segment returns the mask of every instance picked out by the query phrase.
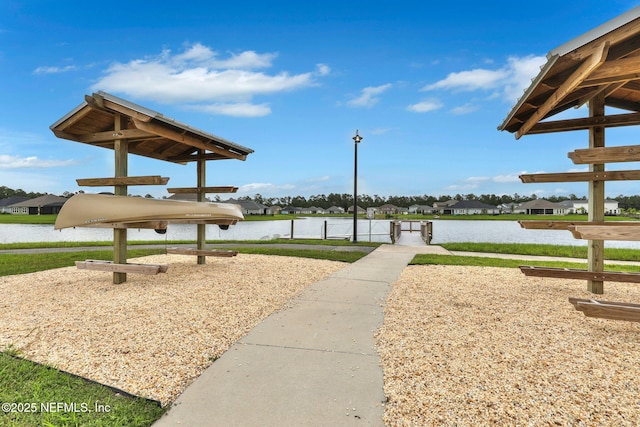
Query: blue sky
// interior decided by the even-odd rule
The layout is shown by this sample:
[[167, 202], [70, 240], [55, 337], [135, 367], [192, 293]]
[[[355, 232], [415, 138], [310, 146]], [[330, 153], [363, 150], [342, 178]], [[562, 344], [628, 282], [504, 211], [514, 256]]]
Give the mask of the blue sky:
[[[74, 179], [113, 176], [113, 151], [55, 138], [48, 127], [84, 100], [84, 95], [102, 90], [255, 150], [244, 162], [232, 160], [207, 163], [207, 185], [234, 185], [240, 187], [237, 196], [305, 196], [353, 192], [353, 139], [357, 128], [364, 139], [358, 149], [358, 192], [372, 195], [536, 194], [540, 197], [587, 193], [586, 184], [521, 184], [519, 173], [582, 171], [567, 158], [567, 152], [587, 147], [587, 132], [526, 136], [517, 141], [512, 134], [496, 130], [552, 49], [639, 5], [640, 1], [607, 0], [510, 2], [343, 1], [249, 1], [127, 2], [117, 6], [111, 2], [49, 1], [0, 1], [0, 186], [60, 194], [65, 191], [105, 191], [109, 188], [79, 188]], [[169, 187], [195, 186], [195, 164], [184, 166], [130, 155], [129, 174], [170, 176]], [[635, 128], [609, 130], [607, 145], [625, 145], [638, 138]], [[640, 194], [638, 182], [608, 183], [607, 196]], [[130, 187], [130, 193], [169, 196], [163, 186]], [[584, 117], [584, 109], [568, 113]]]

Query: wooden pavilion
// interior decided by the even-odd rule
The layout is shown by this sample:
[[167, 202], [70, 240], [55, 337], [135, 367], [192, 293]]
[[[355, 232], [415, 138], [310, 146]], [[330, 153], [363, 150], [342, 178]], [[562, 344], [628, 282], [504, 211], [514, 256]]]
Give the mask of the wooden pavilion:
[[[170, 179], [159, 175], [147, 176], [128, 176], [128, 154], [134, 154], [180, 164], [197, 163], [196, 187], [166, 189], [172, 193], [196, 193], [198, 201], [204, 202], [207, 193], [236, 192], [238, 187], [228, 186], [206, 187], [206, 162], [212, 160], [236, 159], [244, 161], [253, 150], [182, 123], [156, 112], [101, 91], [85, 97], [85, 101], [50, 126], [56, 137], [114, 150], [115, 158], [114, 177], [78, 179], [78, 186], [114, 186], [114, 195], [127, 195], [129, 185], [165, 185]], [[114, 283], [122, 283], [126, 281], [127, 268], [127, 228], [125, 224], [120, 228], [114, 228], [114, 264], [120, 268], [112, 268]], [[197, 240], [198, 250], [204, 250], [206, 238], [205, 223], [197, 224]], [[204, 256], [198, 255], [198, 263], [203, 264], [205, 260]]]
[[[588, 291], [597, 294], [604, 293], [604, 281], [619, 281], [640, 283], [640, 273], [627, 273], [604, 271], [604, 240], [640, 240], [640, 222], [604, 223], [605, 185], [607, 181], [640, 180], [640, 170], [626, 170], [606, 171], [607, 163], [640, 161], [640, 145], [605, 146], [605, 132], [607, 128], [640, 124], [640, 6], [548, 52], [546, 63], [498, 129], [514, 133], [516, 138], [529, 135], [578, 130], [588, 130], [588, 144], [586, 149], [578, 149], [567, 154], [573, 163], [589, 165], [589, 172], [530, 174], [519, 177], [525, 183], [560, 182], [586, 182], [588, 186], [588, 222], [548, 221], [520, 221], [523, 228], [570, 230], [576, 238], [588, 240], [588, 270], [578, 270], [523, 267], [524, 274], [548, 277], [579, 278], [588, 280]], [[571, 108], [588, 105], [588, 117], [562, 120], [552, 119], [558, 114]]]

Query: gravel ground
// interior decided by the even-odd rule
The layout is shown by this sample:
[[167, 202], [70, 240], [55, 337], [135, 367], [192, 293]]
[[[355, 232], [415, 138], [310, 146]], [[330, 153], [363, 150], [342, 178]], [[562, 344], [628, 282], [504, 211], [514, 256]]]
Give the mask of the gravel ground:
[[[593, 298], [586, 290], [586, 281], [533, 278], [526, 277], [516, 269], [445, 266], [409, 266], [402, 274], [386, 301], [384, 325], [377, 337], [384, 370], [386, 397], [385, 423], [390, 426], [541, 426], [550, 425], [573, 426], [640, 426], [640, 323], [587, 318], [566, 300], [570, 296]], [[640, 303], [640, 289], [637, 285], [605, 283], [605, 293], [600, 299]]]
[[[640, 324], [587, 318], [566, 301], [568, 296], [591, 297], [584, 281], [527, 278], [516, 269], [445, 266], [409, 266], [394, 285], [386, 304], [384, 325], [377, 336], [384, 372], [386, 397], [385, 423], [389, 426], [468, 426], [501, 425], [640, 426], [640, 383], [637, 375], [640, 364]], [[241, 254], [233, 258], [209, 258], [206, 266], [197, 265], [192, 257], [161, 255], [142, 258], [137, 262], [170, 264], [169, 272], [155, 276], [131, 275], [127, 284], [113, 285], [109, 273], [78, 270], [74, 267], [0, 278], [0, 350], [11, 344], [22, 350], [25, 357], [168, 404], [217, 357], [267, 315], [287, 306], [287, 302], [310, 284], [344, 267], [339, 262]], [[606, 283], [604, 299], [640, 303], [640, 288], [634, 285]]]
[[268, 315], [286, 306], [287, 302], [309, 285], [344, 267], [341, 262], [272, 256], [240, 254], [232, 258], [208, 258], [206, 265], [197, 265], [194, 257], [175, 255], [158, 255], [141, 258], [130, 262], [169, 264], [168, 273], [151, 276], [130, 274], [125, 284], [113, 285], [111, 273], [82, 270], [71, 267], [0, 278], [0, 350], [12, 345], [21, 351], [22, 356], [123, 390], [133, 394], [157, 400], [166, 405], [171, 402], [208, 366], [234, 343]]

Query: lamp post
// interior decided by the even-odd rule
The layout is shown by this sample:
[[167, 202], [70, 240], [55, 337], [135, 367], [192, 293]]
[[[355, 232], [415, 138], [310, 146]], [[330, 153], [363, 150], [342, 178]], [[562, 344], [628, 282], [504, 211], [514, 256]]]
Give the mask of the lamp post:
[[364, 138], [358, 135], [358, 130], [356, 130], [356, 134], [353, 138], [354, 142], [354, 197], [353, 228], [353, 243], [357, 243], [357, 213], [358, 208], [357, 203], [357, 150], [358, 144]]

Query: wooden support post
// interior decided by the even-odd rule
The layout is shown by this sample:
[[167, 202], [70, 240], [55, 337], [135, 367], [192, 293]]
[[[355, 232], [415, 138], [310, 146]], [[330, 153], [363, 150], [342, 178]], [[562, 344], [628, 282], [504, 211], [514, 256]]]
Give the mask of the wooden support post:
[[[588, 220], [592, 222], [600, 222], [604, 221], [605, 188], [605, 181], [600, 180], [589, 181], [588, 196]], [[588, 270], [592, 272], [600, 272], [604, 271], [604, 240], [588, 240]], [[601, 126], [594, 126], [589, 129], [589, 148], [599, 148], [605, 146], [605, 129]], [[603, 117], [605, 112], [604, 95], [600, 94], [592, 99], [589, 103], [590, 118]], [[604, 294], [604, 282], [599, 280], [588, 280], [587, 285], [587, 291], [597, 294]], [[605, 164], [590, 164], [590, 172], [603, 172], [605, 169]]]
[[[201, 188], [206, 186], [206, 161], [203, 157], [205, 153], [205, 150], [201, 149], [199, 151], [200, 157], [197, 161], [197, 187]], [[205, 250], [206, 240], [206, 224], [197, 224], [197, 250]], [[206, 194], [203, 192], [197, 192], [197, 202], [205, 202], [206, 198]], [[197, 264], [206, 264], [206, 256], [202, 255], [197, 255]]]
[[[126, 177], [128, 173], [128, 139], [118, 139], [114, 141], [115, 163], [115, 177]], [[116, 264], [127, 264], [127, 228], [114, 229], [114, 239], [113, 262]], [[126, 282], [127, 272], [113, 272], [113, 284], [119, 284]], [[127, 185], [114, 185], [114, 194], [126, 196], [128, 189]], [[120, 131], [123, 127], [121, 114], [115, 114], [114, 119], [114, 131]]]

